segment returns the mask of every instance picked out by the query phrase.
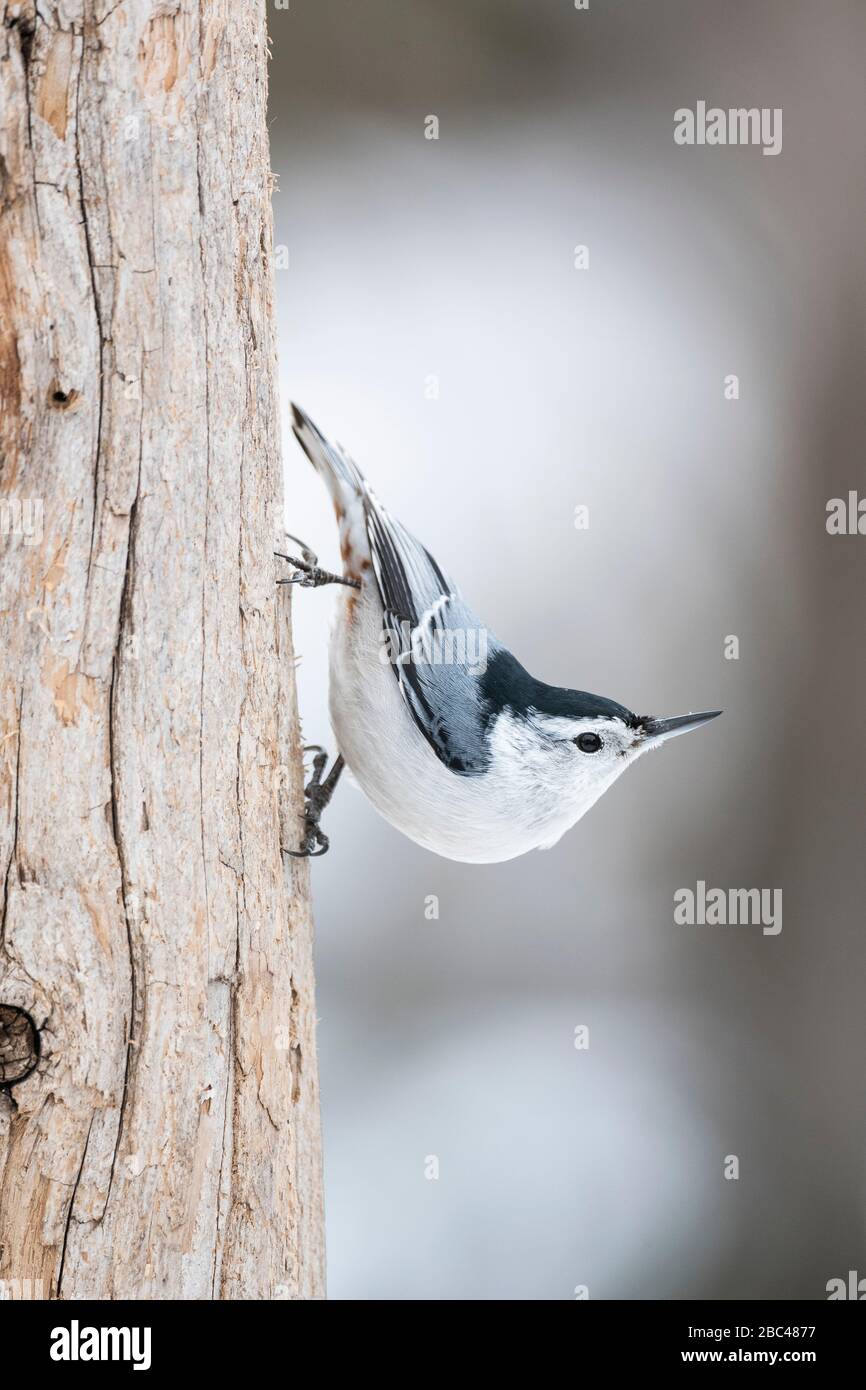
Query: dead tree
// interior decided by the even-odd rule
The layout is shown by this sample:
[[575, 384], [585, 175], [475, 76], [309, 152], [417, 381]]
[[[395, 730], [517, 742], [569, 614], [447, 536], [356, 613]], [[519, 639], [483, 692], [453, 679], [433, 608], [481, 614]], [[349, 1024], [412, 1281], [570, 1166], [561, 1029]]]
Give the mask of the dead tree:
[[64, 1298], [281, 1298], [323, 1296], [324, 1259], [308, 866], [280, 853], [300, 840], [303, 793], [287, 588], [275, 588], [274, 540], [281, 534], [282, 488], [277, 407], [264, 0], [42, 0], [4, 3], [0, 38], [0, 1081], [0, 1277], [6, 1291]]

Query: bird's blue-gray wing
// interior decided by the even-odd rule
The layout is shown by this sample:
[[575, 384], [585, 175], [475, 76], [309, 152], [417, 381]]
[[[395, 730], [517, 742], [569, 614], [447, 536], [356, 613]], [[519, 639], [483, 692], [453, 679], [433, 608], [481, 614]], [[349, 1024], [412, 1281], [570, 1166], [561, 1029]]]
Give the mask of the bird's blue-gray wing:
[[464, 601], [427, 549], [368, 494], [367, 527], [375, 574], [384, 610], [384, 641], [402, 694], [416, 724], [441, 761], [451, 770], [462, 775], [478, 775], [486, 769], [489, 760], [486, 736], [486, 714], [480, 679], [487, 661], [499, 645]]

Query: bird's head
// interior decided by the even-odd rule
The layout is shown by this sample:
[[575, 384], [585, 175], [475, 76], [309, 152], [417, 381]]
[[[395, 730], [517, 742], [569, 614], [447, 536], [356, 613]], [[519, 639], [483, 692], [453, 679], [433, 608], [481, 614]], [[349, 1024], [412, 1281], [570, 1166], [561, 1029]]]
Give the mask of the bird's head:
[[563, 829], [581, 817], [623, 772], [644, 753], [719, 716], [719, 710], [663, 718], [638, 715], [612, 700], [580, 691], [547, 686], [529, 677], [523, 682], [518, 671], [511, 667], [498, 674], [504, 683], [499, 692], [499, 712], [490, 736], [495, 760], [500, 768], [510, 767], [521, 784], [528, 810], [535, 804], [540, 820], [547, 818], [555, 806], [561, 809], [564, 824], [549, 842], [554, 843]]

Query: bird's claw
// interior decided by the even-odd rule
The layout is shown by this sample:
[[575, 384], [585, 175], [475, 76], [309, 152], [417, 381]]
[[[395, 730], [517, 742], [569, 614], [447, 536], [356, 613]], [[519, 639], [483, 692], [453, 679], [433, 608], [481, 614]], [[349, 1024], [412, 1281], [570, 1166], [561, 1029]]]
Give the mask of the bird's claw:
[[288, 578], [276, 580], [278, 585], [290, 585], [297, 584], [303, 587], [314, 588], [341, 581], [336, 577], [316, 566], [307, 566], [301, 561], [294, 557], [275, 552], [278, 557], [286, 560], [297, 568], [299, 572]]
[[286, 537], [301, 547], [302, 559], [280, 552], [274, 552], [275, 556], [285, 560], [296, 568], [298, 572], [287, 579], [280, 579], [276, 581], [278, 585], [287, 585], [298, 584], [302, 587], [315, 588], [336, 583], [360, 589], [358, 581], [334, 574], [319, 566], [317, 554], [300, 539], [286, 532]]
[[300, 850], [294, 850], [288, 849], [283, 851], [291, 857], [320, 857], [326, 853], [330, 847], [330, 841], [318, 824], [309, 817], [305, 817], [306, 832]]
[[297, 850], [284, 850], [290, 857], [319, 857], [325, 854], [330, 847], [329, 837], [321, 830], [320, 819], [332, 796], [344, 764], [342, 756], [338, 755], [327, 778], [323, 779], [324, 770], [327, 763], [327, 753], [319, 744], [305, 747], [304, 752], [315, 752], [311, 777], [305, 786], [305, 813], [304, 820], [305, 832], [301, 847]]

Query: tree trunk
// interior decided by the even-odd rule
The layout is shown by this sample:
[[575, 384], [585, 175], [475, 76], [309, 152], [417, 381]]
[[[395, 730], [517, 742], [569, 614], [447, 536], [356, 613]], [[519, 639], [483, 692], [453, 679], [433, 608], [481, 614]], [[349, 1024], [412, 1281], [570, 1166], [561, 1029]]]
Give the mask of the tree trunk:
[[274, 541], [282, 532], [266, 95], [267, 39], [263, 0], [42, 0], [0, 4], [0, 644], [0, 1084], [0, 1278], [9, 1292], [68, 1298], [281, 1298], [323, 1296], [323, 1232], [308, 866], [282, 856], [280, 844], [298, 844], [303, 793], [287, 588], [275, 588]]

